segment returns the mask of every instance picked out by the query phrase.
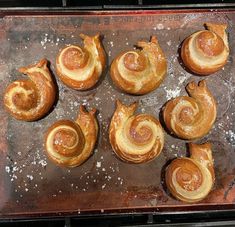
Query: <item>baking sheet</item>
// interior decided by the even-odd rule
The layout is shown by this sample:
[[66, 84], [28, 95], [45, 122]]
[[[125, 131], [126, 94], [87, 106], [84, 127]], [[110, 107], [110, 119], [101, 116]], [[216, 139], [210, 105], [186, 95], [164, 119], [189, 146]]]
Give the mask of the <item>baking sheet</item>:
[[[13, 218], [38, 215], [65, 215], [91, 213], [163, 211], [178, 211], [228, 209], [234, 209], [235, 189], [235, 161], [234, 157], [235, 147], [235, 91], [234, 52], [235, 42], [234, 35], [235, 11], [187, 11], [126, 11], [92, 12], [92, 14], [54, 15], [7, 15], [0, 19], [0, 91], [2, 96], [5, 88], [11, 81], [26, 77], [17, 72], [17, 68], [33, 63], [45, 57], [50, 61], [50, 68], [56, 78], [59, 91], [59, 98], [52, 111], [46, 117], [39, 121], [30, 123], [18, 121], [9, 116], [3, 109], [2, 98], [0, 104], [0, 218], [9, 217]], [[214, 126], [208, 135], [196, 142], [200, 143], [208, 141], [213, 144], [213, 155], [215, 162], [216, 183], [212, 191], [207, 198], [199, 203], [189, 205], [172, 198], [167, 191], [164, 182], [164, 170], [169, 161], [177, 157], [188, 155], [185, 141], [173, 137], [165, 133], [165, 143], [163, 151], [159, 157], [147, 164], [128, 164], [121, 161], [114, 155], [108, 140], [108, 129], [110, 120], [115, 108], [115, 100], [119, 99], [127, 104], [135, 101], [139, 102], [138, 112], [152, 114], [158, 118], [161, 108], [169, 99], [181, 95], [186, 95], [185, 87], [188, 82], [194, 80], [198, 81], [203, 78], [192, 75], [184, 70], [179, 59], [178, 49], [182, 41], [193, 32], [203, 29], [203, 22], [216, 22], [228, 24], [230, 54], [228, 63], [224, 69], [213, 75], [206, 77], [207, 83], [218, 103], [218, 115]], [[69, 169], [57, 167], [47, 159], [43, 146], [43, 136], [48, 127], [54, 122], [60, 119], [75, 119], [80, 104], [86, 105], [88, 109], [94, 107], [98, 109], [99, 133], [99, 141], [91, 158], [81, 166], [73, 169]], [[149, 94], [141, 96], [134, 96], [125, 94], [117, 90], [110, 81], [109, 66], [113, 58], [121, 51], [132, 49], [139, 39], [149, 40], [151, 35], [156, 35], [168, 61], [168, 72], [166, 78], [159, 88]], [[92, 36], [98, 32], [103, 35], [103, 43], [108, 59], [106, 70], [98, 85], [89, 91], [81, 92], [70, 89], [61, 83], [55, 73], [55, 58], [60, 48], [67, 44], [82, 44], [79, 34], [84, 33]]]

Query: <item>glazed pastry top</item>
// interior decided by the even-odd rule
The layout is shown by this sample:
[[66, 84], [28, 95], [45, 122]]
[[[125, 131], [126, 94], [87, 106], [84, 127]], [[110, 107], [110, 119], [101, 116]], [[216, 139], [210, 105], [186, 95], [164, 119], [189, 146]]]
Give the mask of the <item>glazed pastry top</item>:
[[159, 45], [157, 38], [153, 36], [150, 42], [140, 41], [136, 44], [142, 50], [135, 50], [123, 52], [118, 55], [113, 61], [110, 69], [111, 77], [115, 85], [120, 89], [126, 92], [131, 94], [135, 94], [139, 95], [148, 93], [158, 87], [163, 80], [165, 76], [167, 69], [166, 59], [162, 50]]
[[84, 41], [84, 48], [76, 45], [70, 45], [62, 49], [59, 53], [57, 57], [56, 64], [57, 73], [62, 81], [68, 86], [75, 89], [80, 90], [84, 90], [88, 89], [92, 87], [96, 84], [102, 73], [105, 67], [106, 61], [105, 53], [101, 43], [99, 34], [93, 37], [82, 34], [80, 36]]
[[164, 121], [168, 129], [173, 133], [180, 138], [190, 140], [199, 138], [207, 134], [213, 125], [215, 121], [217, 113], [216, 102], [214, 98], [208, 88], [205, 80], [201, 80], [198, 85], [194, 81], [189, 83], [186, 87], [186, 89], [190, 97], [182, 96], [173, 99], [167, 102], [166, 106], [163, 110], [163, 115]]
[[30, 121], [38, 120], [44, 116], [51, 109], [53, 104], [55, 100], [56, 92], [56, 88], [47, 65], [47, 59], [42, 59], [36, 64], [25, 67], [20, 68], [19, 71], [20, 72], [27, 75], [30, 79], [24, 79], [18, 80], [13, 82], [6, 88], [4, 96], [4, 104], [8, 112], [14, 117], [19, 120]]
[[134, 103], [129, 106], [123, 105], [118, 99], [116, 109], [111, 121], [110, 126], [109, 136], [110, 142], [115, 153], [123, 160], [128, 162], [139, 163], [146, 162], [151, 160], [160, 154], [164, 144], [164, 134], [161, 126], [158, 120], [152, 116], [147, 114], [134, 114], [137, 108], [137, 103]]
[[186, 157], [174, 159], [167, 168], [165, 178], [167, 187], [173, 196], [182, 201], [190, 203], [197, 202], [203, 199], [208, 195], [212, 188], [214, 184], [215, 178], [213, 161], [211, 148], [211, 144], [207, 143], [200, 145], [190, 143], [189, 146], [190, 154], [191, 154], [190, 158], [186, 158]]

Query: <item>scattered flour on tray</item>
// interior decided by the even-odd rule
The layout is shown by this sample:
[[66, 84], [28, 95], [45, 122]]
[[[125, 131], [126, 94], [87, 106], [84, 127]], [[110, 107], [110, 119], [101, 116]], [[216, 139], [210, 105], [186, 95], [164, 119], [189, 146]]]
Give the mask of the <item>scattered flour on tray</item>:
[[164, 29], [164, 25], [160, 23], [158, 24], [157, 25], [157, 26], [152, 29], [156, 30], [160, 30]]
[[190, 76], [191, 75], [185, 74], [181, 74], [183, 75], [178, 77], [179, 85], [183, 84]]
[[101, 167], [101, 162], [98, 162], [97, 160], [96, 167], [99, 168]]
[[174, 89], [169, 89], [166, 87], [164, 87], [165, 93], [166, 91], [166, 96], [167, 100], [169, 100], [176, 97], [180, 95], [181, 89], [182, 88], [177, 87]]
[[229, 130], [225, 132], [226, 134], [226, 136], [227, 134], [229, 138], [229, 142], [233, 145], [231, 146], [235, 146], [235, 132], [231, 130]]
[[168, 46], [171, 46], [172, 42], [170, 39], [167, 43]]
[[182, 86], [183, 83], [190, 78], [190, 74], [186, 73], [180, 73], [180, 76], [173, 74], [175, 73], [170, 73], [170, 76], [173, 78], [178, 79], [178, 83], [176, 82], [177, 86], [176, 84], [175, 87], [169, 87], [169, 89], [166, 85], [164, 88], [165, 93], [166, 91], [166, 99], [169, 100], [176, 97], [180, 96], [180, 93], [182, 89], [185, 89]]

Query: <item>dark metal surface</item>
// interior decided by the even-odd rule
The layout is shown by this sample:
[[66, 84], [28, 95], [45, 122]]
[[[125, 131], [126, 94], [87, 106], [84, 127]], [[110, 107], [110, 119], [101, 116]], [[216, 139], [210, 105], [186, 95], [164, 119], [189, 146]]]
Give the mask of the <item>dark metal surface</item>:
[[30, 0], [31, 1], [25, 0], [0, 0], [0, 7], [8, 7], [13, 9], [17, 7], [26, 8], [30, 8], [34, 7], [41, 8], [45, 8], [51, 9], [51, 7], [57, 7], [58, 9], [65, 8], [71, 8], [79, 10], [84, 7], [88, 9], [89, 7], [92, 11], [92, 8], [110, 8], [121, 9], [125, 8], [127, 9], [136, 8], [140, 9], [149, 8], [156, 9], [156, 8], [160, 9], [165, 8], [163, 9], [176, 8], [196, 8], [198, 7], [203, 8], [230, 7], [234, 4], [234, 0], [191, 0], [185, 1], [181, 4], [175, 0], [128, 0], [129, 1], [123, 0], [82, 0], [78, 1], [74, 0], [52, 0], [48, 1]]
[[102, 4], [84, 5], [86, 4], [80, 5], [69, 5], [65, 2], [63, 1], [61, 6], [57, 6], [55, 5], [51, 7], [46, 6], [42, 5], [39, 7], [40, 6], [30, 5], [25, 5], [27, 6], [20, 5], [13, 7], [8, 6], [4, 6], [0, 4], [0, 12], [7, 12], [9, 15], [9, 12], [27, 12], [29, 13], [33, 11], [37, 12], [39, 11], [43, 11], [58, 12], [58, 14], [64, 14], [65, 12], [69, 12], [89, 10], [130, 10], [134, 9], [139, 10], [151, 10], [156, 9], [160, 10], [179, 9], [219, 9], [224, 8], [222, 9], [232, 10], [235, 6], [235, 2], [223, 3], [218, 2], [218, 3], [205, 2], [203, 3], [195, 3], [173, 4], [141, 4], [141, 0], [139, 0], [138, 3], [134, 4]]
[[192, 213], [188, 212], [164, 213], [156, 213], [120, 214], [112, 215], [108, 214], [88, 215], [79, 215], [73, 217], [57, 218], [36, 218], [24, 220], [25, 219], [15, 219], [12, 223], [8, 220], [0, 220], [1, 226], [16, 227], [20, 227], [31, 226], [35, 227], [40, 226], [57, 227], [64, 226], [68, 227], [79, 226], [92, 226], [101, 227], [108, 226], [112, 227], [117, 226], [234, 226], [235, 222], [234, 220], [235, 216], [234, 212], [228, 211], [215, 211], [213, 212], [209, 211], [207, 212], [196, 212]]
[[[157, 4], [159, 5], [153, 4], [144, 4], [134, 5], [128, 6], [128, 8], [131, 9], [198, 9], [196, 8], [200, 9], [204, 8], [208, 9], [225, 8], [233, 8], [235, 5], [235, 3], [212, 3], [208, 2], [200, 3], [196, 2], [193, 4], [194, 3], [182, 4]], [[123, 5], [104, 5], [103, 8], [106, 9], [126, 9], [127, 7], [127, 6]]]
[[[118, 11], [93, 12], [81, 15], [75, 12], [71, 15], [35, 15], [31, 14], [5, 15], [0, 21], [0, 81], [1, 98], [6, 86], [13, 80], [23, 78], [16, 69], [45, 57], [51, 62], [50, 69], [54, 72], [55, 58], [60, 48], [67, 44], [82, 44], [78, 37], [81, 32], [92, 35], [99, 32], [104, 36], [103, 41], [108, 58], [107, 68], [98, 85], [94, 89], [84, 92], [73, 91], [65, 86], [57, 79], [59, 90], [59, 99], [53, 111], [43, 119], [32, 123], [22, 122], [12, 119], [3, 109], [2, 101], [0, 105], [0, 199], [0, 218], [17, 218], [21, 217], [75, 215], [90, 213], [105, 213], [181, 211], [192, 211], [234, 209], [235, 189], [235, 161], [234, 157], [235, 145], [234, 131], [235, 127], [235, 110], [234, 94], [235, 81], [233, 65], [235, 41], [233, 37], [234, 32], [235, 12], [231, 11], [203, 10], [169, 11]], [[189, 205], [175, 200], [167, 193], [164, 183], [164, 169], [169, 160], [179, 156], [187, 155], [185, 141], [174, 138], [166, 134], [166, 141], [163, 151], [159, 157], [147, 164], [135, 165], [123, 163], [114, 155], [108, 140], [108, 131], [109, 123], [115, 107], [114, 103], [117, 98], [126, 103], [139, 102], [139, 112], [151, 113], [158, 118], [160, 109], [169, 98], [178, 95], [185, 95], [185, 86], [189, 81], [202, 79], [188, 73], [182, 68], [178, 54], [178, 49], [183, 39], [195, 31], [203, 29], [203, 23], [208, 21], [228, 24], [231, 52], [228, 64], [219, 72], [206, 78], [208, 84], [218, 103], [218, 115], [215, 125], [209, 134], [198, 142], [210, 141], [213, 145], [213, 155], [215, 160], [216, 182], [214, 189], [206, 199], [200, 203]], [[85, 104], [88, 108], [95, 107], [99, 110], [98, 118], [100, 129], [99, 142], [93, 156], [81, 166], [70, 170], [56, 167], [45, 157], [43, 145], [43, 136], [47, 128], [55, 121], [61, 119], [75, 119], [80, 104]], [[157, 35], [161, 46], [165, 53], [168, 60], [168, 75], [160, 87], [150, 94], [142, 96], [133, 96], [124, 94], [114, 88], [109, 76], [108, 67], [113, 59], [120, 51], [130, 49], [141, 39], [149, 40], [151, 35]]]
[[41, 12], [45, 11], [54, 12], [58, 11], [60, 14], [66, 12], [82, 11], [89, 10], [87, 11], [96, 10], [134, 10], [132, 9], [141, 10], [151, 10], [156, 9], [160, 10], [179, 9], [225, 9], [230, 10], [235, 8], [235, 1], [229, 1], [231, 0], [225, 1], [217, 1], [211, 2], [210, 0], [204, 1], [205, 0], [199, 1], [194, 1], [186, 2], [180, 4], [176, 2], [172, 1], [162, 2], [158, 0], [157, 4], [155, 0], [145, 1], [140, 0], [132, 2], [133, 1], [122, 1], [124, 2], [117, 1], [117, 2], [106, 0], [108, 1], [99, 2], [95, 0], [92, 0], [92, 3], [90, 5], [88, 1], [81, 2], [83, 1], [76, 1], [72, 4], [66, 0], [63, 0], [60, 2], [57, 1], [55, 5], [50, 0], [49, 4], [42, 4], [46, 2], [40, 2], [36, 1], [37, 4], [31, 2], [23, 3], [19, 3], [15, 5], [10, 3], [9, 1], [7, 5], [0, 1], [0, 12], [6, 12], [8, 15], [10, 11], [16, 12], [18, 11], [23, 12], [28, 11], [28, 13], [35, 12]]

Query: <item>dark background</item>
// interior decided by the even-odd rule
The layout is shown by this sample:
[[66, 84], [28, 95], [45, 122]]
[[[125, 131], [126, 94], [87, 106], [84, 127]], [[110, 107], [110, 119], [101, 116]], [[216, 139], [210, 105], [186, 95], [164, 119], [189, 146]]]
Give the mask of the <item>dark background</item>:
[[170, 4], [171, 5], [177, 5], [182, 4], [186, 5], [197, 4], [215, 4], [234, 3], [235, 1], [233, 0], [189, 0], [185, 1], [169, 0], [0, 0], [0, 7], [61, 7], [63, 6], [72, 7], [97, 6], [97, 7], [110, 6], [127, 5], [125, 6], [135, 5], [133, 6], [139, 5], [143, 7], [148, 6], [154, 7], [154, 6], [158, 7], [162, 7], [162, 5]]

